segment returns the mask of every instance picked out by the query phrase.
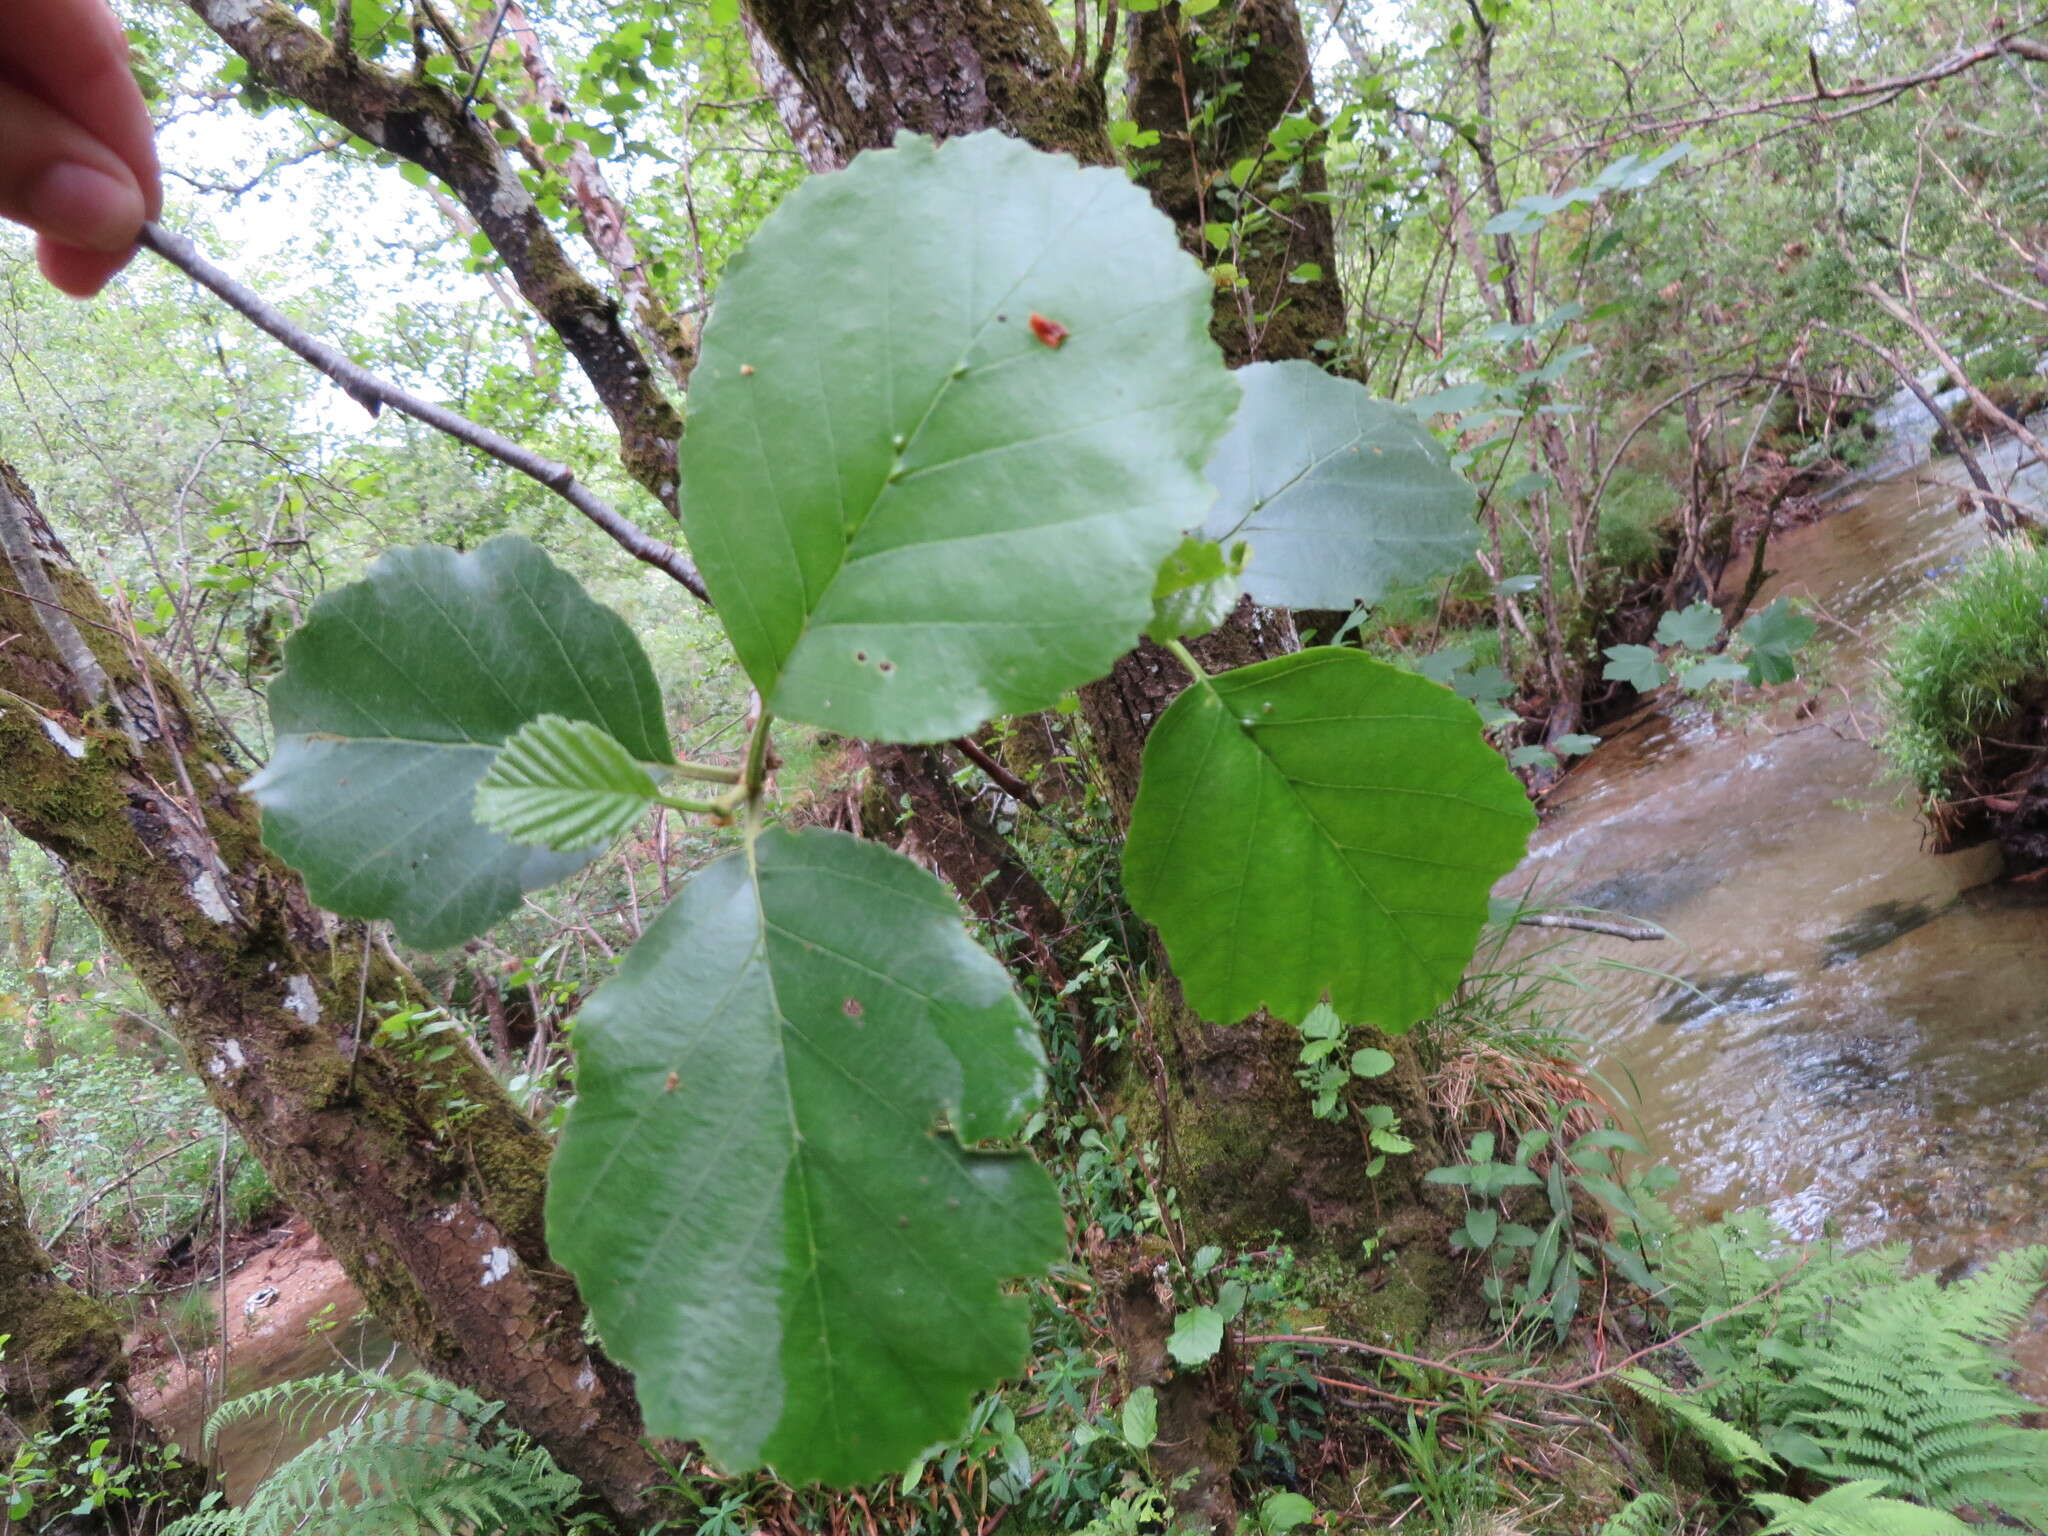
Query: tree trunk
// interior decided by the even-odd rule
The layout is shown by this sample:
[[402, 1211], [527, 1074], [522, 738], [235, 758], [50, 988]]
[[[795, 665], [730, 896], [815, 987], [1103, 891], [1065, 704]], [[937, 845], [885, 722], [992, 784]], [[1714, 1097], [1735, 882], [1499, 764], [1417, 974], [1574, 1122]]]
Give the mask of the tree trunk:
[[659, 1470], [644, 1447], [628, 1376], [583, 1340], [583, 1311], [571, 1279], [547, 1259], [541, 1214], [549, 1145], [468, 1052], [436, 1064], [431, 1079], [397, 1049], [374, 1044], [378, 1005], [409, 999], [409, 983], [360, 932], [339, 941], [292, 874], [261, 847], [257, 817], [219, 740], [193, 713], [180, 684], [108, 610], [9, 468], [0, 464], [0, 631], [16, 636], [0, 655], [0, 815], [59, 860], [71, 890], [162, 1009], [200, 1080], [291, 1205], [311, 1222], [378, 1315], [431, 1369], [508, 1405], [508, 1413], [628, 1522], [643, 1513]]
[[[1218, 289], [1212, 332], [1233, 367], [1256, 360], [1317, 359], [1317, 341], [1339, 342], [1347, 330], [1343, 295], [1337, 279], [1334, 231], [1328, 207], [1321, 134], [1300, 141], [1289, 155], [1276, 152], [1268, 135], [1284, 116], [1314, 111], [1312, 62], [1294, 0], [1231, 0], [1190, 21], [1172, 0], [1155, 10], [1132, 14], [1129, 27], [1128, 106], [1137, 127], [1161, 135], [1141, 179], [1159, 208], [1175, 220], [1186, 248], [1205, 263], [1227, 260], [1237, 268], [1238, 283]], [[1234, 193], [1232, 168], [1249, 159], [1255, 166], [1245, 185], [1259, 197], [1241, 221], [1227, 199]], [[1213, 224], [1233, 225], [1234, 238], [1223, 253], [1206, 236]], [[1191, 121], [1204, 102], [1226, 100], [1228, 108], [1199, 123]], [[1291, 187], [1274, 184], [1297, 165], [1300, 179]]]
[[[193, 1508], [206, 1490], [209, 1479], [196, 1463], [165, 1464], [164, 1448], [151, 1426], [136, 1413], [126, 1387], [128, 1365], [117, 1320], [105, 1305], [59, 1282], [49, 1258], [31, 1233], [13, 1176], [0, 1171], [0, 1356], [0, 1457], [11, 1461], [23, 1442], [64, 1433], [77, 1419], [64, 1400], [72, 1392], [101, 1393], [104, 1421], [78, 1423], [72, 1434], [46, 1449], [60, 1476], [70, 1459], [86, 1459], [90, 1439], [108, 1437], [107, 1457], [126, 1466], [121, 1479], [133, 1493], [89, 1517], [48, 1526], [53, 1533], [119, 1531], [125, 1536], [149, 1536]], [[38, 1507], [36, 1529], [51, 1511]]]

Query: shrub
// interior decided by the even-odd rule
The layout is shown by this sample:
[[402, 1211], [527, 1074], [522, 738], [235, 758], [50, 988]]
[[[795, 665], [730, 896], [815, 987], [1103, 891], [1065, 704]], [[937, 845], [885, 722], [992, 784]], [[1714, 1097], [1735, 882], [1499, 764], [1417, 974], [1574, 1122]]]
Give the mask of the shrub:
[[2009, 723], [2027, 690], [2048, 686], [2048, 555], [2026, 544], [2005, 544], [1982, 553], [1922, 605], [1896, 632], [1887, 652], [1882, 749], [1889, 762], [1931, 800], [1949, 799], [1980, 740]]

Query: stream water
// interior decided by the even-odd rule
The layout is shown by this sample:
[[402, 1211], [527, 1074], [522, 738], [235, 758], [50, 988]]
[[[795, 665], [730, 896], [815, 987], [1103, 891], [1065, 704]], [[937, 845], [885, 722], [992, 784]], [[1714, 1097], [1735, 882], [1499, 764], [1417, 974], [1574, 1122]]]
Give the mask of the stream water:
[[[1825, 689], [1805, 719], [1789, 708], [1734, 719], [1689, 702], [1646, 714], [1565, 778], [1517, 882], [1546, 896], [1652, 920], [1673, 936], [1658, 945], [1594, 939], [1582, 951], [1610, 962], [1573, 1024], [1593, 1044], [1593, 1066], [1632, 1095], [1648, 1139], [1681, 1176], [1680, 1207], [1701, 1214], [1761, 1203], [1800, 1237], [1832, 1229], [1848, 1241], [1905, 1240], [1918, 1267], [1960, 1270], [1993, 1250], [2048, 1239], [2048, 918], [2038, 887], [2000, 885], [1996, 848], [1930, 855], [1906, 792], [1875, 752], [1877, 654], [1887, 630], [1942, 571], [1983, 539], [1982, 518], [1957, 515], [1957, 467], [1939, 461], [1845, 488], [1833, 516], [1774, 537], [1767, 564], [1778, 572], [1758, 602], [1791, 593], [1823, 617]], [[2014, 498], [2048, 507], [2048, 478], [2013, 474], [2010, 449], [1985, 461]], [[2048, 1398], [2048, 1313], [2022, 1347], [2030, 1392]]]

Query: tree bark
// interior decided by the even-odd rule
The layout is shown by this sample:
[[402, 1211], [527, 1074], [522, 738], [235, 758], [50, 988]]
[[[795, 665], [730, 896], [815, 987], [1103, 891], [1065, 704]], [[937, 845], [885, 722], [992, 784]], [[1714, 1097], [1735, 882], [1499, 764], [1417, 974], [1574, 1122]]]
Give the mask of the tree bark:
[[468, 1052], [436, 1064], [431, 1077], [396, 1048], [375, 1044], [378, 1004], [410, 999], [410, 984], [359, 929], [339, 939], [290, 871], [261, 847], [258, 817], [221, 742], [191, 709], [182, 686], [109, 611], [10, 469], [0, 464], [0, 632], [14, 637], [0, 652], [0, 815], [57, 858], [73, 893], [162, 1009], [199, 1079], [291, 1205], [310, 1220], [380, 1319], [433, 1370], [496, 1400], [626, 1523], [645, 1513], [660, 1471], [644, 1446], [629, 1377], [583, 1339], [583, 1311], [572, 1281], [546, 1255], [542, 1209], [549, 1145]]
[[[128, 1363], [116, 1317], [105, 1305], [63, 1284], [30, 1229], [13, 1176], [0, 1171], [0, 1338], [0, 1454], [10, 1459], [23, 1442], [64, 1431], [72, 1418], [63, 1399], [75, 1391], [102, 1392], [107, 1419], [93, 1433], [111, 1439], [107, 1454], [128, 1465], [136, 1497], [114, 1503], [93, 1518], [51, 1525], [54, 1532], [122, 1531], [125, 1536], [149, 1536], [194, 1508], [210, 1482], [197, 1463], [166, 1464], [163, 1446], [152, 1427], [138, 1415], [127, 1390]], [[69, 1437], [51, 1450], [61, 1469], [64, 1453], [84, 1454], [85, 1440]], [[51, 1512], [38, 1509], [38, 1522]]]

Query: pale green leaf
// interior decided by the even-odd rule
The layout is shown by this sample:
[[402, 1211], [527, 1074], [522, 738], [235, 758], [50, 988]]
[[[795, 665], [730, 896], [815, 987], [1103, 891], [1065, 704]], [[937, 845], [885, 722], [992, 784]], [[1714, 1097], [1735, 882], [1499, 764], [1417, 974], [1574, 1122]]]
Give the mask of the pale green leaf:
[[1196, 1306], [1180, 1313], [1167, 1342], [1167, 1350], [1181, 1367], [1194, 1367], [1204, 1364], [1215, 1357], [1222, 1345], [1224, 1322], [1220, 1312], [1211, 1306]]
[[1675, 645], [1694, 651], [1703, 651], [1710, 647], [1718, 636], [1721, 628], [1721, 615], [1715, 606], [1701, 600], [1682, 610], [1670, 610], [1661, 615], [1655, 631], [1655, 640], [1662, 645]]
[[1135, 1389], [1127, 1396], [1120, 1413], [1120, 1425], [1123, 1438], [1133, 1449], [1142, 1453], [1151, 1447], [1157, 1437], [1157, 1420], [1158, 1408], [1156, 1390], [1150, 1386], [1142, 1386]]
[[1189, 537], [1163, 561], [1155, 582], [1153, 615], [1146, 632], [1149, 638], [1160, 641], [1204, 635], [1223, 622], [1239, 603], [1248, 548], [1241, 540], [1227, 553], [1219, 543]]
[[1281, 1536], [1315, 1519], [1315, 1510], [1312, 1502], [1300, 1494], [1282, 1490], [1268, 1494], [1259, 1506], [1258, 1527], [1274, 1536]]
[[1426, 679], [1352, 651], [1320, 648], [1230, 672], [1187, 690], [1163, 716], [1146, 743], [1143, 776], [1125, 851], [1125, 884], [1134, 907], [1160, 930], [1192, 1008], [1209, 1020], [1236, 1021], [1264, 1007], [1280, 1018], [1300, 1023], [1325, 996], [1341, 1018], [1399, 1032], [1426, 1014], [1456, 986], [1487, 915], [1489, 888], [1518, 863], [1535, 820], [1520, 786], [1484, 739], [1472, 707]]
[[770, 1465], [787, 1481], [847, 1484], [897, 1471], [922, 1449], [960, 1433], [975, 1395], [1022, 1367], [1028, 1348], [1028, 1307], [1001, 1284], [1041, 1269], [1064, 1253], [1064, 1227], [1052, 1182], [1026, 1153], [971, 1150], [977, 1142], [1013, 1138], [1040, 1095], [1042, 1059], [1034, 1026], [997, 962], [971, 940], [956, 901], [900, 854], [832, 832], [771, 830], [694, 877], [585, 1008], [577, 1030], [578, 1094], [550, 1173], [549, 1249], [573, 1273], [608, 1348], [633, 1371], [649, 1433], [698, 1441], [728, 1471]]
[[315, 902], [347, 917], [392, 919], [403, 941], [424, 949], [451, 945], [478, 934], [515, 907], [523, 893], [562, 879], [595, 857], [601, 842], [567, 854], [521, 845], [477, 822], [475, 790], [506, 739], [547, 713], [600, 726], [639, 762], [673, 762], [653, 671], [629, 628], [524, 538], [499, 537], [466, 554], [429, 546], [397, 550], [379, 559], [364, 579], [324, 595], [285, 647], [285, 669], [269, 692], [277, 745], [271, 763], [247, 786], [264, 810], [264, 842], [304, 876]]
[[1362, 386], [1302, 361], [1252, 364], [1237, 371], [1244, 402], [1207, 470], [1219, 494], [1202, 527], [1204, 536], [1222, 543], [1245, 539], [1252, 546], [1245, 587], [1259, 603], [1305, 609], [1340, 609], [1377, 601], [1391, 589], [1424, 581], [1463, 564], [1477, 545], [1474, 493], [1421, 422], [1407, 408], [1370, 397]]
[[563, 851], [583, 850], [610, 841], [629, 830], [652, 804], [659, 790], [653, 778], [607, 731], [589, 723], [547, 714], [527, 723], [504, 744], [479, 783], [474, 803], [478, 821], [516, 842]]
[[1603, 680], [1623, 682], [1641, 692], [1651, 691], [1666, 682], [1670, 675], [1652, 648], [1636, 644], [1623, 644], [1608, 647], [1604, 653], [1609, 660], [1602, 674]]
[[1065, 691], [1103, 675], [1149, 624], [1155, 573], [1210, 500], [1202, 471], [1237, 402], [1208, 328], [1213, 289], [1144, 192], [1114, 168], [1087, 169], [991, 133], [935, 145], [914, 135], [796, 187], [725, 272], [692, 383], [690, 427], [682, 448], [685, 529], [742, 663], [774, 713], [868, 739], [912, 741], [955, 737], [997, 714], [1049, 708]]
[[1390, 1053], [1377, 1048], [1367, 1047], [1356, 1051], [1351, 1058], [1350, 1069], [1353, 1076], [1362, 1079], [1371, 1079], [1383, 1076], [1392, 1071], [1396, 1064], [1395, 1059]]

